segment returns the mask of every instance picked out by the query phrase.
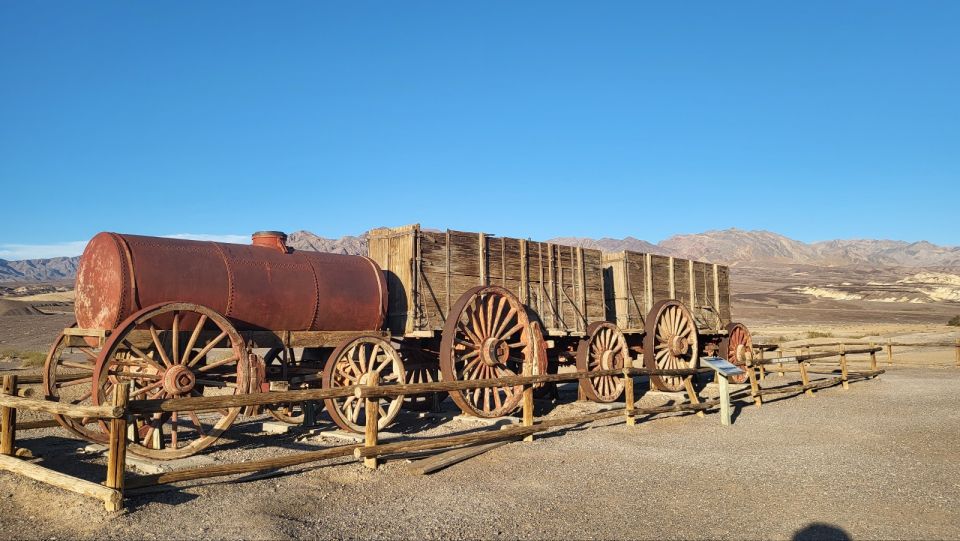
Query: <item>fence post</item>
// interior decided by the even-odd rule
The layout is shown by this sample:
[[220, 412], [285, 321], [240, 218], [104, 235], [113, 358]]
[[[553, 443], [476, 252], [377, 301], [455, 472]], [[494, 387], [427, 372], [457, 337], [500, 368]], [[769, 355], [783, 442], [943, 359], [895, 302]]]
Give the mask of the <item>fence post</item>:
[[130, 382], [118, 383], [114, 388], [113, 405], [124, 409], [124, 414], [119, 418], [110, 420], [108, 448], [106, 486], [120, 492], [117, 501], [105, 502], [105, 506], [108, 511], [119, 511], [122, 506], [123, 493], [125, 482], [125, 464], [127, 441], [127, 419], [126, 408], [129, 400], [130, 388]]
[[[878, 368], [877, 363], [876, 351], [871, 351], [870, 356], [870, 361], [871, 371], [877, 371]], [[870, 346], [871, 350], [875, 349], [876, 345], [875, 343], [871, 342]]]
[[893, 365], [893, 349], [892, 342], [889, 338], [888, 340], [888, 344], [886, 345], [888, 365], [891, 366]]
[[[684, 379], [684, 383], [687, 394], [689, 399], [692, 404], [701, 404], [698, 396], [696, 393], [692, 382], [693, 376], [689, 376]], [[703, 410], [698, 410], [696, 413], [697, 416], [702, 418], [706, 416]]]
[[[802, 360], [799, 364], [800, 371], [802, 382], [805, 387], [810, 384], [809, 376], [807, 370], [807, 362]], [[814, 396], [813, 390], [808, 388], [809, 389], [805, 389], [805, 393], [810, 397]]]
[[[753, 368], [752, 363], [748, 363], [748, 372], [747, 372], [751, 388], [751, 396], [753, 397], [755, 405], [758, 407], [762, 407], [762, 398], [759, 391], [759, 387], [756, 374]], [[762, 370], [763, 364], [758, 365]], [[762, 372], [760, 378], [763, 379]], [[762, 360], [762, 354], [761, 356], [761, 362]]]
[[841, 343], [839, 346], [840, 359], [841, 371], [841, 377], [842, 385], [843, 389], [847, 390], [849, 389], [848, 376], [847, 359], [845, 351], [845, 346]]
[[[779, 361], [778, 366], [779, 370], [778, 372], [778, 376], [782, 377], [786, 376], [783, 370], [783, 363]], [[778, 349], [777, 355], [779, 359], [783, 357], [783, 353], [782, 349]]]
[[[379, 397], [365, 397], [365, 430], [364, 447], [375, 447], [378, 443], [379, 403]], [[367, 374], [366, 388], [376, 388], [379, 384], [379, 372], [372, 371]], [[364, 457], [364, 464], [367, 468], [376, 469], [378, 465], [378, 456]]]
[[759, 365], [759, 380], [764, 382], [765, 378], [765, 365], [762, 361], [764, 360], [764, 355], [765, 351], [762, 347], [759, 351], [759, 360], [762, 362]]
[[[534, 426], [534, 407], [533, 384], [525, 384], [523, 387], [522, 403], [523, 413], [522, 425], [526, 427]], [[532, 442], [534, 438], [533, 434], [529, 434], [523, 438], [523, 442]]]
[[[8, 456], [14, 456], [15, 452], [16, 410], [17, 409], [7, 406], [2, 406], [0, 409], [0, 454]], [[2, 382], [2, 393], [6, 395], [16, 396], [17, 390], [17, 375], [4, 375]]]
[[625, 420], [627, 425], [634, 426], [636, 422], [634, 415], [635, 405], [635, 399], [634, 382], [633, 377], [630, 373], [630, 368], [625, 366], [623, 370], [625, 387]]

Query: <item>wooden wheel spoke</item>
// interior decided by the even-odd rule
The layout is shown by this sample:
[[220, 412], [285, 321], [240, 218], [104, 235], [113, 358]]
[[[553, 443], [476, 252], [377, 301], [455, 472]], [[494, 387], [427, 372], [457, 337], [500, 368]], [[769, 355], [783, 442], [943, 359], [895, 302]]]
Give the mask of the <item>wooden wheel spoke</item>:
[[150, 334], [155, 347], [160, 356], [163, 363], [169, 368], [173, 365], [164, 348], [158, 335], [158, 332], [154, 324], [151, 321], [150, 328]]
[[182, 361], [183, 365], [188, 365], [190, 362], [190, 353], [194, 347], [205, 324], [208, 318], [207, 314], [202, 314], [199, 319], [192, 333], [184, 350]]
[[155, 382], [136, 390], [128, 395], [131, 399], [135, 398], [141, 395], [146, 394], [150, 391], [159, 387], [164, 383], [160, 380]]
[[60, 366], [82, 370], [88, 371], [92, 372], [94, 367], [94, 363], [82, 363], [78, 361], [61, 361]]
[[56, 388], [60, 388], [79, 385], [84, 384], [90, 384], [92, 380], [86, 379], [77, 379], [69, 381], [61, 382], [56, 382]]
[[226, 358], [212, 363], [206, 364], [202, 366], [197, 369], [198, 372], [206, 372], [214, 368], [239, 361], [239, 357], [237, 355], [233, 355]]
[[180, 311], [174, 311], [172, 326], [172, 364], [180, 364], [179, 339]]
[[171, 416], [171, 428], [170, 432], [171, 436], [171, 447], [175, 449], [178, 447], [178, 412], [173, 412]]
[[72, 404], [76, 405], [80, 404], [92, 397], [92, 388], [91, 390], [86, 392], [78, 398], [71, 401]]
[[344, 372], [342, 368], [339, 365], [336, 369], [336, 373], [344, 378], [352, 384], [355, 384], [359, 379], [355, 376]]
[[154, 360], [145, 352], [131, 343], [125, 338], [121, 342], [139, 357], [127, 359], [129, 361], [138, 361], [142, 364], [146, 364], [151, 366], [159, 372], [163, 372], [166, 369], [163, 367]]
[[195, 411], [190, 411], [189, 416], [192, 422], [195, 426], [199, 435], [204, 438], [206, 435], [199, 417]]
[[222, 330], [222, 332], [210, 342], [208, 343], [187, 362], [183, 363], [187, 366], [191, 367], [198, 363], [202, 358], [219, 344], [222, 340], [228, 336], [227, 330]]

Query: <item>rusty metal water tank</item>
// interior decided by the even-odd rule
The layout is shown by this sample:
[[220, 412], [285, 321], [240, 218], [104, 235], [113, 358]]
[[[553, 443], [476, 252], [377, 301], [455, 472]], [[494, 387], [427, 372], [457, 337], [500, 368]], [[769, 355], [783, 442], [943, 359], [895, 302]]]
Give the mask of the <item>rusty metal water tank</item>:
[[91, 239], [80, 259], [76, 283], [75, 315], [80, 328], [111, 329], [140, 308], [161, 302], [178, 301], [202, 304], [229, 317], [239, 329], [339, 331], [344, 330], [379, 330], [384, 322], [387, 298], [386, 278], [377, 264], [367, 257], [292, 250], [286, 247], [284, 233], [262, 232], [253, 234], [253, 245], [246, 245], [131, 235], [103, 232]]

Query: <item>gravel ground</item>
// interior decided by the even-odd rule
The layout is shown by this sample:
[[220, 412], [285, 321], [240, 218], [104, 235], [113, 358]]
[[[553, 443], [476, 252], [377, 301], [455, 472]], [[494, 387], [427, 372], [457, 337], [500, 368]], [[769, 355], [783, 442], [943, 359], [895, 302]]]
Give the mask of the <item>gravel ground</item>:
[[[717, 414], [661, 417], [630, 427], [611, 421], [546, 434], [531, 443], [512, 443], [427, 477], [408, 474], [406, 459], [393, 459], [374, 472], [350, 459], [247, 482], [203, 482], [171, 491], [130, 497], [126, 512], [107, 514], [100, 503], [0, 472], [0, 537], [5, 538], [324, 538], [406, 538], [477, 539], [751, 538], [960, 539], [960, 411], [952, 400], [960, 378], [960, 369], [896, 367], [878, 379], [854, 383], [848, 392], [836, 387], [819, 392], [814, 399], [795, 396], [737, 410], [734, 426], [722, 427]], [[334, 439], [303, 435], [269, 436], [257, 433], [254, 422], [233, 429], [234, 440], [218, 445], [210, 455], [219, 462], [246, 460], [345, 443]], [[39, 453], [48, 465], [93, 479], [103, 479], [102, 457], [76, 455], [77, 444], [55, 429], [34, 432], [19, 443]], [[420, 436], [463, 431], [477, 426], [469, 421], [419, 419], [407, 416]], [[564, 403], [548, 414], [565, 415], [598, 409], [593, 404]], [[670, 397], [652, 392], [641, 399], [646, 404], [665, 403]], [[768, 386], [784, 379], [770, 378]]]

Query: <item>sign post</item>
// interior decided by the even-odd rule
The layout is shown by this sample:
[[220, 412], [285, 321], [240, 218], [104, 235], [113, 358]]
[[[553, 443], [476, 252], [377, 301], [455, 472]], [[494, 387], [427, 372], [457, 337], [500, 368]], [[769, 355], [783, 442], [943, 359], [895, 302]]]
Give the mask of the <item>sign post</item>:
[[716, 378], [719, 384], [721, 412], [721, 425], [731, 425], [731, 411], [729, 382], [728, 378], [732, 376], [736, 376], [745, 374], [744, 370], [722, 358], [718, 357], [706, 357], [701, 359], [701, 362], [714, 369], [716, 373]]

